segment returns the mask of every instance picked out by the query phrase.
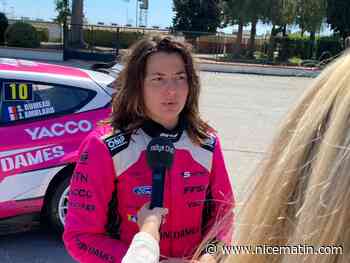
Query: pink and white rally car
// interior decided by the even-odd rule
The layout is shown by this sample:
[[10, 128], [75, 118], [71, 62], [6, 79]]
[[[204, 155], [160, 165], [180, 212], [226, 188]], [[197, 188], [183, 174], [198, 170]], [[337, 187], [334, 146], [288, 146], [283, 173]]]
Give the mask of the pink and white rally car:
[[[13, 59], [0, 59], [0, 233], [13, 232], [28, 226], [42, 215], [46, 215], [57, 230], [62, 230], [67, 208], [69, 182], [77, 159], [77, 149], [83, 138], [102, 120], [107, 118], [110, 112], [110, 106], [113, 89], [111, 85], [115, 78], [103, 73], [70, 67]], [[74, 194], [85, 195], [84, 191]]]

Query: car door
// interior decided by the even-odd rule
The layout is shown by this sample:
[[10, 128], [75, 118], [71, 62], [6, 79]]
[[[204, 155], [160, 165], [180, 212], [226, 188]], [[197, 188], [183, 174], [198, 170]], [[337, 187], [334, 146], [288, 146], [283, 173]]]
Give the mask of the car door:
[[53, 170], [66, 164], [69, 156], [74, 154], [84, 137], [95, 127], [97, 122], [107, 117], [109, 109], [103, 107], [99, 109], [79, 112], [86, 104], [91, 104], [97, 92], [93, 90], [79, 87], [41, 82], [37, 82], [12, 79], [1, 79], [0, 84], [1, 89], [0, 131], [0, 201], [27, 198], [34, 198], [43, 194], [44, 189], [40, 188], [44, 181], [48, 184], [49, 176], [53, 178]]

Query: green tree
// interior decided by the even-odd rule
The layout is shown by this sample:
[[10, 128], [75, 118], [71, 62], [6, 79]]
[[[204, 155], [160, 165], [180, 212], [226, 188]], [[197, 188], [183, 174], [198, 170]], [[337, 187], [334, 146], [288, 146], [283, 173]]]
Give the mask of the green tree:
[[5, 39], [5, 32], [8, 26], [9, 25], [8, 20], [5, 14], [4, 13], [0, 13], [0, 44], [4, 43]]
[[272, 24], [268, 54], [269, 59], [272, 60], [273, 58], [273, 53], [276, 47], [276, 37], [278, 33], [282, 33], [285, 38], [286, 36], [286, 26], [294, 23], [296, 18], [297, 4], [297, 0], [266, 0], [265, 3], [264, 17], [264, 21]]
[[18, 47], [35, 48], [40, 47], [40, 38], [38, 33], [36, 29], [29, 23], [28, 23], [20, 21], [15, 23], [14, 23], [7, 28], [5, 35], [6, 41], [8, 45], [9, 46]]
[[55, 0], [55, 9], [58, 13], [57, 17], [55, 19], [56, 22], [60, 23], [63, 27], [63, 41], [64, 49], [67, 47], [68, 43], [68, 34], [67, 21], [69, 16], [71, 16], [71, 10], [69, 4], [69, 0]]
[[55, 17], [55, 21], [61, 24], [63, 24], [67, 22], [67, 19], [70, 15], [71, 17], [71, 9], [69, 5], [69, 1], [67, 0], [55, 0], [55, 9], [58, 14], [56, 18]]
[[302, 36], [305, 31], [310, 32], [310, 40], [312, 44], [311, 47], [310, 53], [314, 58], [316, 55], [315, 50], [316, 32], [319, 32], [322, 24], [326, 16], [327, 4], [326, 0], [299, 0], [298, 3], [296, 23], [301, 28]]
[[344, 40], [345, 40], [346, 37], [350, 36], [350, 1], [348, 0], [327, 0], [327, 21], [331, 26], [331, 27], [334, 31], [339, 33]]
[[246, 14], [251, 25], [250, 36], [248, 49], [249, 53], [249, 57], [250, 55], [252, 57], [255, 50], [256, 29], [258, 21], [264, 19], [265, 11], [265, 4], [266, 4], [264, 0], [245, 0], [245, 6]]
[[264, 13], [265, 21], [270, 23], [275, 26], [275, 30], [277, 30], [277, 32], [281, 32], [285, 34], [285, 26], [291, 24], [295, 21], [298, 1], [296, 0], [266, 0], [264, 4], [265, 8]]
[[234, 50], [235, 55], [238, 56], [241, 52], [241, 45], [243, 33], [243, 27], [249, 24], [251, 25], [250, 37], [248, 49], [249, 51], [248, 53], [251, 57], [255, 48], [256, 27], [259, 20], [264, 18], [265, 4], [265, 0], [222, 0], [222, 6], [224, 17], [224, 25], [238, 25], [238, 30], [237, 37]]
[[[173, 11], [175, 12], [175, 16], [173, 19], [173, 28], [178, 31], [190, 31], [207, 33], [208, 32], [212, 33], [216, 33], [218, 27], [220, 27], [221, 21], [220, 13], [219, 0], [174, 0], [173, 3], [174, 4]], [[189, 33], [184, 32], [188, 37]], [[195, 37], [201, 34], [194, 34]]]
[[241, 46], [243, 35], [243, 27], [248, 23], [246, 13], [247, 13], [245, 0], [224, 0], [223, 2], [222, 0], [223, 17], [223, 21], [225, 26], [230, 25], [238, 25], [238, 29], [236, 41], [234, 49], [234, 55], [239, 56], [241, 52]]

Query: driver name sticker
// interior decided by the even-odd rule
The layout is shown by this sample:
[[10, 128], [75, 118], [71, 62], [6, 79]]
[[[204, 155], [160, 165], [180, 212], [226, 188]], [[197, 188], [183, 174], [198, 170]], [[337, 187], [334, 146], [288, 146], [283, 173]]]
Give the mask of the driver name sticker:
[[42, 101], [13, 106], [9, 106], [8, 109], [9, 116], [9, 120], [12, 121], [27, 119], [55, 113], [55, 109], [54, 108], [49, 100], [44, 100], [46, 101]]

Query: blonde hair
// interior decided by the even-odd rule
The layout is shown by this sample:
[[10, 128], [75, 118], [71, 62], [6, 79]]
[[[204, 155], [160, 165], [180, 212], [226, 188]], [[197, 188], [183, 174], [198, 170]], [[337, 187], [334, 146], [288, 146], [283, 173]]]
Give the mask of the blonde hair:
[[235, 244], [242, 245], [285, 245], [339, 245], [343, 247], [343, 254], [323, 255], [306, 254], [302, 255], [271, 255], [263, 254], [255, 255], [241, 254], [229, 257], [223, 262], [266, 263], [312, 262], [323, 263], [342, 263], [349, 262], [350, 256], [350, 125], [350, 54], [345, 54], [328, 67], [313, 83], [295, 107], [286, 117], [259, 170], [256, 182], [240, 210], [233, 238]]

